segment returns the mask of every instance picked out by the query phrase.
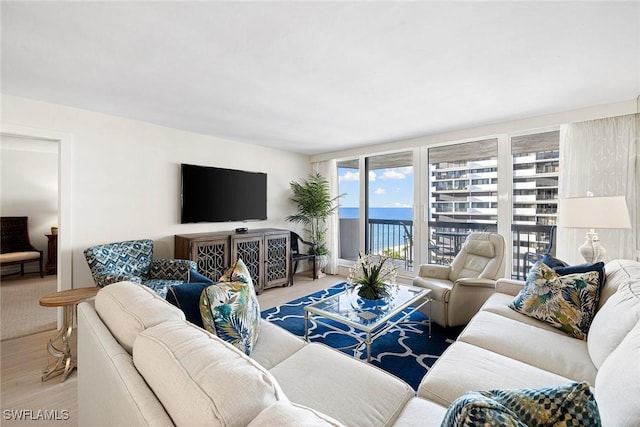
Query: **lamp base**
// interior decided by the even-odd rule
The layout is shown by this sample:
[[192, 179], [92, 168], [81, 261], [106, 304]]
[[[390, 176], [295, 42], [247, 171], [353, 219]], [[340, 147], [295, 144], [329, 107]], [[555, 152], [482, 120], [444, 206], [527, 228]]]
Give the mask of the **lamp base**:
[[586, 233], [586, 239], [584, 243], [579, 247], [579, 251], [587, 263], [594, 263], [599, 262], [604, 260], [606, 253], [605, 248], [599, 244], [599, 239], [598, 234], [592, 229]]

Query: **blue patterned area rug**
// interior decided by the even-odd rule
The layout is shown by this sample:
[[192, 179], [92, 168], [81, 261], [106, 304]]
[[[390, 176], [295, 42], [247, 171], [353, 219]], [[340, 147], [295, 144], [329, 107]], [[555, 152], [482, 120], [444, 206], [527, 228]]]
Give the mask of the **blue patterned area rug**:
[[[422, 378], [433, 364], [460, 332], [462, 328], [443, 328], [436, 324], [432, 323], [432, 338], [428, 337], [428, 326], [416, 322], [423, 322], [428, 318], [418, 311], [412, 314], [408, 320], [412, 322], [395, 326], [383, 335], [376, 338], [371, 347], [371, 363], [404, 380], [416, 390]], [[288, 330], [298, 336], [304, 337], [304, 306], [344, 290], [346, 285], [342, 283], [329, 288], [261, 312], [263, 318]], [[326, 327], [311, 320], [309, 336], [311, 342], [321, 342], [338, 349], [358, 359], [366, 360], [366, 349], [363, 345], [354, 348], [355, 339]], [[350, 327], [334, 324], [345, 330]]]

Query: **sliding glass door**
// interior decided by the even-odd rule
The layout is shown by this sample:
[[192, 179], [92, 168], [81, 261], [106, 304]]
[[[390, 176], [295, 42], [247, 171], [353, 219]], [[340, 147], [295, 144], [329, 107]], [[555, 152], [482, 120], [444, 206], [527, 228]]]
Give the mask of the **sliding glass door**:
[[403, 152], [373, 156], [365, 158], [365, 166], [367, 181], [365, 204], [366, 209], [365, 228], [365, 244], [366, 252], [391, 258], [395, 261], [398, 268], [411, 271], [414, 263], [414, 214], [413, 210], [414, 178], [413, 155], [412, 150]]
[[414, 183], [413, 150], [337, 162], [340, 200], [339, 219], [339, 242], [340, 259], [354, 261], [360, 252], [386, 256], [394, 260], [399, 269], [411, 271], [414, 263], [414, 218], [413, 205]]

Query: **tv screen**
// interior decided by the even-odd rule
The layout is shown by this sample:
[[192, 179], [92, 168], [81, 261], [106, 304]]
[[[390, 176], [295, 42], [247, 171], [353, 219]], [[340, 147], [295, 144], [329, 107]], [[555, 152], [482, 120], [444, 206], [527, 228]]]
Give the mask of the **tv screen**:
[[181, 164], [182, 181], [181, 202], [181, 223], [245, 221], [250, 220], [267, 220], [267, 174], [261, 173], [186, 164]]

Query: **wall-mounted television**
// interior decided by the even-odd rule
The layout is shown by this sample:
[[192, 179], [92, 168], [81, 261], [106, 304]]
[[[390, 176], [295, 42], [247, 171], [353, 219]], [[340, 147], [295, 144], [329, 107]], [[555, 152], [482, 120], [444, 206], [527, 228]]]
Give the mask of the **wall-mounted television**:
[[187, 164], [181, 164], [181, 223], [246, 221], [267, 219], [267, 173], [262, 173]]

